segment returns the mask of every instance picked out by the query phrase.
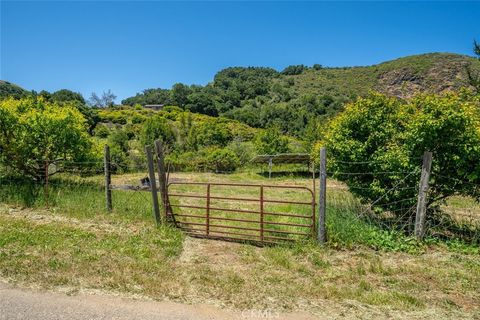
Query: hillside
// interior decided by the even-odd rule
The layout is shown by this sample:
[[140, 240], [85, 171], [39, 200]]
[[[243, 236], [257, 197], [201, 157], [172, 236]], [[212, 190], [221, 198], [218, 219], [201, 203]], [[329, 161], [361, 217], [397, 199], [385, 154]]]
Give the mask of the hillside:
[[21, 98], [26, 96], [30, 93], [28, 91], [24, 89], [19, 86], [3, 80], [0, 80], [0, 99], [2, 99], [8, 97]]
[[298, 75], [283, 77], [287, 79], [294, 79], [295, 83], [293, 87], [294, 92], [299, 95], [307, 93], [318, 94], [331, 94], [348, 97], [366, 94], [370, 90], [374, 90], [404, 98], [409, 97], [417, 92], [428, 92], [437, 93], [447, 90], [455, 90], [466, 85], [466, 77], [465, 68], [471, 64], [475, 69], [480, 70], [480, 61], [470, 57], [456, 54], [442, 53], [432, 53], [405, 57], [375, 65], [365, 67], [335, 68], [309, 69]]
[[[211, 82], [205, 86], [191, 85], [177, 83], [170, 89], [157, 88], [149, 89], [123, 100], [121, 104], [132, 106], [150, 104], [173, 105], [192, 112], [213, 116], [222, 116], [242, 122], [252, 127], [265, 128], [274, 125], [280, 128], [284, 133], [314, 141], [318, 136], [324, 122], [342, 110], [345, 103], [365, 95], [371, 90], [407, 99], [418, 92], [426, 92], [437, 93], [467, 86], [466, 68], [470, 67], [475, 73], [480, 74], [480, 60], [468, 56], [448, 53], [431, 53], [405, 57], [371, 66], [333, 68], [323, 67], [319, 64], [309, 67], [303, 65], [289, 66], [280, 72], [271, 68], [261, 67], [232, 67], [219, 71]], [[0, 99], [7, 96], [23, 97], [30, 92], [6, 81], [0, 81]], [[72, 100], [75, 96], [83, 105], [85, 102], [80, 94], [66, 90], [61, 90], [48, 96], [55, 101]]]
[[446, 53], [432, 53], [405, 57], [371, 66], [361, 67], [325, 68], [320, 65], [309, 67], [301, 65], [288, 67], [281, 72], [270, 68], [256, 67], [233, 67], [222, 70], [216, 74], [212, 82], [205, 86], [192, 86], [177, 84], [170, 89], [148, 89], [132, 97], [126, 99], [121, 102], [128, 105], [157, 103], [176, 105], [195, 112], [213, 115], [221, 115], [244, 122], [253, 127], [266, 127], [277, 123], [285, 132], [300, 136], [308, 135], [315, 125], [342, 110], [344, 103], [364, 95], [373, 90], [403, 98], [407, 98], [418, 92], [428, 92], [437, 93], [449, 90], [456, 90], [467, 85], [466, 76], [466, 67], [470, 66], [475, 72], [480, 72], [480, 61], [468, 56]]

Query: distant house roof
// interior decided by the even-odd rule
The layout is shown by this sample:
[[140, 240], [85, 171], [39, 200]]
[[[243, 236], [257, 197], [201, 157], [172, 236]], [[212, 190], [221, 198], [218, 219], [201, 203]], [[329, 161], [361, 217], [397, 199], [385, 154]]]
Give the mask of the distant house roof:
[[283, 153], [285, 154], [265, 155], [259, 155], [255, 157], [252, 161], [254, 163], [269, 163], [270, 161], [273, 163], [305, 163], [310, 161], [310, 155], [305, 153], [300, 153], [296, 154], [288, 153], [289, 154]]
[[143, 106], [146, 108], [155, 109], [160, 109], [165, 105], [161, 104], [148, 104]]

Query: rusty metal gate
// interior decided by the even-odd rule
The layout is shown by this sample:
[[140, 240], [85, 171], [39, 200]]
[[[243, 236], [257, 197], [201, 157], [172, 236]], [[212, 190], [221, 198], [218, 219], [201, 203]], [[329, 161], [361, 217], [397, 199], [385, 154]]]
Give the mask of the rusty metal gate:
[[[293, 241], [315, 236], [315, 194], [310, 188], [301, 186], [269, 185], [224, 183], [182, 182], [169, 182], [167, 187], [169, 214], [177, 226], [191, 236], [229, 240], [254, 242], [260, 244], [276, 243], [288, 241]], [[240, 195], [247, 192], [247, 197]], [[234, 196], [224, 196], [229, 193]]]

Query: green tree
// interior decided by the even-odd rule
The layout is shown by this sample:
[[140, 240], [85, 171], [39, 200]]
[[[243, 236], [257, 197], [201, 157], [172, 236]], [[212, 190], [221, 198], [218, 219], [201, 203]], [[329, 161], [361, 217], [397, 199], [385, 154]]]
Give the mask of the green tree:
[[[74, 92], [70, 90], [66, 89], [61, 89], [51, 94], [50, 97], [51, 101], [56, 102], [62, 103], [63, 102], [78, 102], [83, 105], [85, 104], [85, 101], [83, 97], [80, 93]], [[43, 91], [39, 93], [42, 94]]]
[[[379, 94], [374, 94], [347, 105], [345, 111], [332, 121], [325, 140], [329, 156], [329, 169], [337, 178], [346, 182], [352, 192], [382, 208], [391, 211], [407, 220], [409, 209], [415, 206], [416, 187], [420, 176], [421, 157], [425, 151], [433, 151], [432, 177], [428, 205], [432, 207], [453, 194], [459, 194], [480, 199], [480, 189], [474, 186], [480, 184], [480, 127], [479, 100], [468, 93], [458, 94], [450, 93], [439, 96], [433, 95], [420, 95], [406, 102]], [[348, 172], [361, 173], [349, 175]]]
[[129, 150], [128, 141], [129, 143], [129, 138], [125, 130], [121, 129], [116, 129], [118, 130], [115, 130], [110, 134], [108, 138], [109, 144], [111, 147], [115, 146], [119, 148], [123, 153], [127, 154]]
[[303, 65], [292, 65], [285, 68], [282, 72], [282, 74], [287, 75], [297, 75], [301, 74], [305, 71], [308, 70], [308, 67], [302, 64]]
[[480, 45], [475, 39], [474, 41], [474, 45], [473, 49], [474, 53], [480, 61]]
[[215, 106], [215, 102], [212, 96], [205, 92], [201, 91], [191, 93], [188, 97], [188, 102], [186, 106], [186, 109], [192, 112], [205, 114], [211, 116], [217, 116], [218, 112]]
[[133, 106], [138, 104], [143, 106], [147, 104], [164, 104], [166, 105], [171, 103], [170, 90], [166, 89], [156, 88], [158, 89], [145, 89], [142, 93], [138, 93], [133, 97], [122, 100], [122, 104], [127, 105]]
[[113, 106], [115, 102], [116, 96], [110, 89], [108, 91], [104, 91], [101, 96], [99, 96], [94, 92], [93, 91], [89, 100], [89, 104], [94, 107], [100, 108], [104, 108]]
[[42, 178], [43, 165], [47, 160], [51, 162], [60, 160], [75, 161], [85, 160], [90, 155], [91, 145], [87, 131], [85, 118], [74, 106], [68, 105], [59, 106], [58, 104], [46, 102], [41, 99], [26, 98], [20, 100], [8, 99], [0, 102], [0, 160], [3, 164], [13, 168], [25, 175], [38, 179]]
[[171, 102], [175, 105], [179, 107], [184, 108], [185, 106], [188, 102], [188, 96], [191, 92], [190, 88], [188, 86], [181, 83], [176, 83], [178, 84], [174, 84], [170, 92], [171, 98]]
[[12, 83], [2, 80], [0, 80], [0, 100], [10, 98], [20, 99], [26, 97], [31, 96], [31, 93], [24, 89]]
[[173, 131], [171, 127], [166, 119], [158, 115], [153, 117], [149, 118], [144, 122], [140, 137], [140, 140], [143, 145], [153, 145], [155, 140], [160, 139], [164, 144], [166, 148], [173, 148], [175, 141], [175, 136]]
[[260, 154], [274, 155], [280, 153], [287, 153], [289, 150], [289, 146], [288, 139], [283, 135], [278, 126], [274, 125], [257, 135], [255, 143], [257, 150]]
[[196, 129], [196, 135], [198, 144], [202, 146], [226, 146], [233, 139], [233, 135], [230, 129], [226, 123], [222, 123], [215, 119], [199, 123]]
[[[468, 84], [472, 87], [473, 87], [476, 92], [476, 93], [480, 93], [480, 73], [478, 70], [474, 70], [471, 65], [470, 65], [466, 67], [466, 69]], [[480, 59], [480, 44], [475, 40], [474, 39], [473, 48], [473, 52], [476, 56], [479, 61]]]

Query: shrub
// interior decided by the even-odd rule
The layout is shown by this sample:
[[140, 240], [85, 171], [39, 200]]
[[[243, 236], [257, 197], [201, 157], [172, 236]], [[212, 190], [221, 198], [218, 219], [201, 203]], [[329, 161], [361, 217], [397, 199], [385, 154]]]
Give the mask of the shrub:
[[255, 142], [257, 150], [260, 154], [266, 154], [271, 155], [281, 153], [285, 153], [289, 151], [288, 141], [287, 137], [283, 136], [278, 126], [272, 126], [264, 131], [259, 133], [256, 138]]
[[174, 133], [166, 119], [162, 117], [157, 115], [148, 119], [144, 124], [142, 130], [141, 134], [140, 139], [143, 145], [152, 145], [156, 139], [161, 139], [166, 147], [172, 147], [175, 142], [175, 138]]
[[227, 147], [229, 150], [233, 151], [238, 158], [239, 160], [240, 165], [244, 165], [249, 162], [254, 158], [255, 154], [255, 148], [252, 142], [246, 142], [240, 141], [236, 139], [230, 143]]
[[287, 75], [297, 75], [301, 74], [306, 70], [308, 70], [308, 67], [304, 65], [293, 65], [286, 67], [282, 72], [282, 74]]
[[138, 124], [143, 123], [146, 119], [146, 117], [140, 114], [133, 114], [131, 118], [132, 124]]
[[[358, 175], [337, 175], [338, 178], [346, 182], [354, 193], [369, 201], [374, 201], [383, 198], [375, 204], [384, 209], [394, 210], [397, 215], [408, 218], [404, 213], [415, 204], [416, 189], [420, 175], [421, 157], [426, 150], [433, 152], [432, 176], [430, 186], [428, 206], [433, 206], [439, 201], [456, 193], [480, 199], [480, 188], [476, 187], [480, 182], [480, 110], [478, 100], [468, 93], [459, 94], [449, 93], [442, 95], [420, 95], [406, 102], [379, 94], [373, 94], [348, 105], [343, 113], [333, 120], [325, 140], [328, 149], [329, 161], [329, 170], [334, 172], [350, 172], [373, 173]], [[405, 181], [404, 185], [412, 188], [399, 188], [393, 192], [386, 192], [395, 187], [401, 180]], [[376, 172], [382, 172], [385, 174], [372, 174]], [[402, 203], [387, 204], [398, 201]]]
[[198, 143], [202, 146], [225, 146], [233, 139], [233, 135], [227, 123], [222, 123], [215, 119], [211, 119], [213, 120], [201, 122], [196, 129]]
[[236, 154], [232, 151], [228, 149], [217, 149], [209, 155], [207, 159], [211, 169], [215, 170], [217, 172], [230, 172], [235, 170], [239, 166], [240, 162]]
[[106, 125], [100, 124], [98, 125], [97, 125], [94, 131], [94, 135], [100, 138], [106, 138], [109, 136], [110, 132], [109, 128]]
[[2, 133], [0, 137], [0, 162], [11, 167], [24, 174], [38, 179], [42, 177], [42, 163], [46, 160], [61, 160], [80, 161], [85, 160], [91, 153], [91, 144], [87, 131], [86, 121], [82, 114], [74, 107], [67, 103], [60, 106], [55, 103], [49, 103], [41, 99], [27, 98], [19, 100], [9, 99], [0, 102], [0, 126]]

